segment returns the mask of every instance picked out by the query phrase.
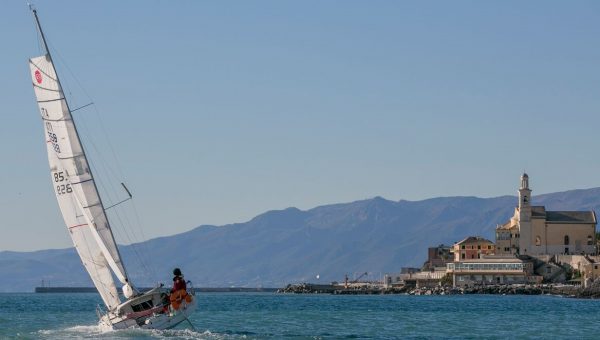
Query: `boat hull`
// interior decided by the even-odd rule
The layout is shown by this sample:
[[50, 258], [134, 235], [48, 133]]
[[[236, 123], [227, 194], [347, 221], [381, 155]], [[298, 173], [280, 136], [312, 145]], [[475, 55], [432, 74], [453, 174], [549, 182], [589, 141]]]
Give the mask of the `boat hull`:
[[99, 326], [102, 331], [108, 331], [124, 329], [170, 329], [187, 320], [197, 307], [197, 299], [190, 291], [188, 294], [192, 299], [188, 302], [183, 300], [177, 311], [168, 305], [161, 305], [157, 303], [153, 303], [151, 308], [140, 311], [133, 311], [131, 307], [134, 307], [150, 301], [162, 301], [164, 297], [164, 291], [155, 289], [146, 293], [141, 296], [126, 302], [118, 307], [115, 312], [109, 312], [101, 317], [99, 322]]

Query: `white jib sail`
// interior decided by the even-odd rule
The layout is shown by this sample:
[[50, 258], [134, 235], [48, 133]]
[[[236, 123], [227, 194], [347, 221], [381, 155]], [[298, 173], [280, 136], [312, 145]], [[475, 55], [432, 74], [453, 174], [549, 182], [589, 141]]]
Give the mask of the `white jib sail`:
[[115, 308], [120, 302], [110, 268], [122, 283], [126, 283], [126, 273], [122, 263], [106, 216], [81, 144], [78, 136], [53, 64], [49, 57], [46, 55], [30, 59], [30, 66], [33, 85], [40, 111], [44, 124], [46, 142], [53, 186], [63, 217], [76, 249], [93, 282], [109, 310]]

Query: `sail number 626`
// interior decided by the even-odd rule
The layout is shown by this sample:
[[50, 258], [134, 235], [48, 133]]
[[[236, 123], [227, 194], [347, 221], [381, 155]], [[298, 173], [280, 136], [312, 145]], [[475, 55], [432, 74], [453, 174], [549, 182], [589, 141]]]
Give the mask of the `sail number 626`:
[[73, 192], [70, 184], [60, 184], [62, 185], [57, 185], [56, 188], [57, 194], [60, 195]]

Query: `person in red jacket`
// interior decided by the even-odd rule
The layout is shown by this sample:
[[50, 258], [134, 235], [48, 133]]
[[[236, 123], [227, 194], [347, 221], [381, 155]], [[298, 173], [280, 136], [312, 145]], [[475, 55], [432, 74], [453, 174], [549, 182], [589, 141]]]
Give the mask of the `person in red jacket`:
[[173, 293], [180, 290], [186, 290], [186, 283], [184, 279], [181, 271], [179, 268], [175, 268], [173, 272], [174, 277], [173, 278], [173, 288], [171, 289], [171, 293]]
[[173, 281], [173, 288], [171, 289], [170, 300], [170, 305], [174, 310], [178, 310], [183, 302], [190, 303], [191, 301], [191, 296], [188, 295], [186, 289], [186, 283], [181, 272], [180, 268], [175, 268], [173, 272], [174, 276]]

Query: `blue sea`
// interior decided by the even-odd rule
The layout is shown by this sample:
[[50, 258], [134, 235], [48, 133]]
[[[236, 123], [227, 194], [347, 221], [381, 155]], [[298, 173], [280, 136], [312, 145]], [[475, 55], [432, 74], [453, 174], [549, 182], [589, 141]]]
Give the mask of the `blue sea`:
[[101, 302], [97, 294], [44, 294], [26, 293], [20, 294], [0, 293], [0, 338], [39, 339], [267, 339], [334, 339], [453, 338], [457, 339], [472, 338], [543, 338], [600, 339], [600, 300], [587, 300], [548, 296], [458, 295], [452, 296], [365, 295], [359, 296], [310, 295], [287, 295], [267, 293], [199, 293], [199, 309], [191, 318], [195, 331], [184, 323], [172, 330], [160, 331], [130, 330], [101, 333], [97, 328], [96, 305]]

